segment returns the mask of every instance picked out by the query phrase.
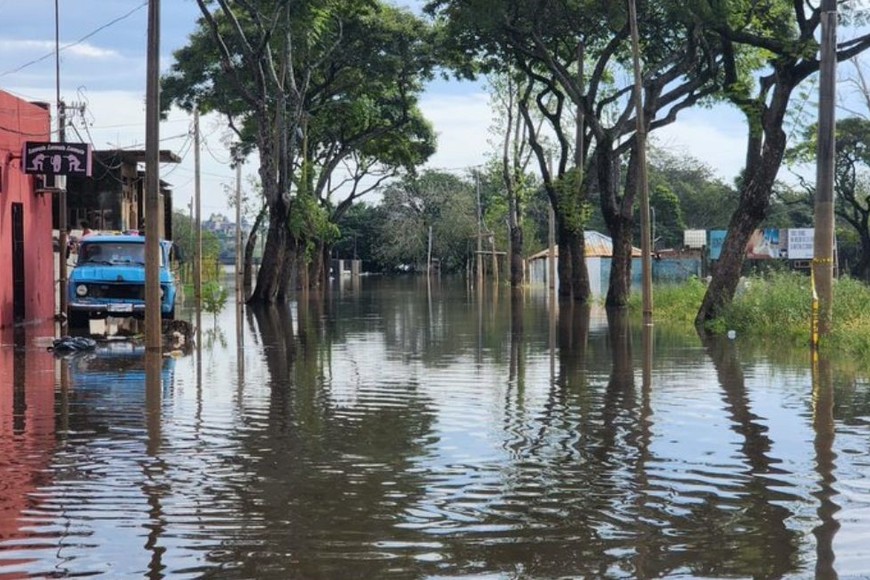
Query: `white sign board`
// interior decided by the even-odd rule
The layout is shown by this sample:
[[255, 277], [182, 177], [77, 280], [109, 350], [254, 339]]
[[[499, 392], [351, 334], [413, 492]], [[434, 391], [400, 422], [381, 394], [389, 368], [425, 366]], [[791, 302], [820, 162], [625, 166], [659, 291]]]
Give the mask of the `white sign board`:
[[814, 228], [802, 228], [798, 229], [790, 228], [788, 231], [788, 258], [792, 260], [812, 260], [814, 253]]
[[707, 245], [706, 236], [706, 230], [684, 230], [684, 246], [690, 248], [699, 249]]

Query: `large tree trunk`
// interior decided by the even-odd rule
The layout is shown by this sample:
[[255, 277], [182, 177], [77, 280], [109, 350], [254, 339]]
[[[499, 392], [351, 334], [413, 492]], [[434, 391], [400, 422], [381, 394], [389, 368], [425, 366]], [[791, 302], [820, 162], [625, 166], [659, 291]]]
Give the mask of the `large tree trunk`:
[[606, 307], [619, 308], [627, 306], [631, 291], [631, 279], [632, 241], [634, 220], [633, 216], [634, 192], [637, 184], [635, 176], [636, 155], [633, 149], [629, 163], [628, 176], [623, 195], [618, 195], [620, 187], [618, 166], [619, 156], [613, 149], [612, 135], [608, 134], [599, 139], [594, 159], [594, 163], [599, 191], [600, 206], [612, 242], [611, 270], [606, 301]]
[[590, 296], [590, 292], [588, 272], [585, 261], [585, 237], [583, 231], [577, 232], [569, 228], [563, 227], [564, 222], [557, 215], [559, 258], [558, 256], [559, 297], [570, 298], [579, 303], [588, 303]]
[[282, 287], [282, 277], [286, 271], [285, 264], [289, 238], [289, 232], [286, 226], [288, 215], [286, 206], [280, 202], [270, 207], [270, 217], [269, 226], [264, 248], [261, 266], [258, 272], [256, 286], [250, 296], [249, 302], [273, 303], [277, 301]]
[[866, 228], [860, 232], [861, 255], [859, 260], [855, 267], [854, 271], [857, 278], [866, 282], [870, 282], [870, 231], [869, 233]]
[[263, 207], [255, 219], [249, 235], [246, 241], [244, 250], [243, 273], [243, 284], [244, 296], [246, 300], [251, 294], [253, 271], [253, 256], [257, 241], [259, 236], [258, 233], [266, 214], [267, 208]]
[[510, 227], [510, 284], [513, 289], [519, 287], [523, 284], [524, 278], [523, 241], [523, 231], [520, 226], [516, 225]]
[[770, 104], [764, 108], [761, 117], [761, 133], [758, 132], [758, 119], [750, 114], [748, 119], [750, 131], [747, 148], [747, 163], [738, 206], [732, 217], [719, 259], [712, 271], [712, 277], [695, 320], [696, 326], [700, 329], [708, 322], [720, 317], [733, 300], [739, 280], [745, 256], [745, 248], [752, 234], [761, 224], [765, 218], [770, 205], [770, 194], [783, 159], [786, 143], [786, 135], [782, 127], [791, 91], [797, 82], [787, 71], [779, 71]]
[[629, 216], [620, 215], [608, 224], [612, 242], [611, 272], [605, 305], [609, 308], [622, 308], [628, 305], [631, 291], [632, 248], [633, 248], [632, 240], [634, 220]]

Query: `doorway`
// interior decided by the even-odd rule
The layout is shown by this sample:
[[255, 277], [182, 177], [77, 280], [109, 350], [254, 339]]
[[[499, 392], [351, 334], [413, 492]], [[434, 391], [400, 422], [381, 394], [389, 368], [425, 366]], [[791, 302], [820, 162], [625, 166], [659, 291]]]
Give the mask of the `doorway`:
[[24, 245], [24, 209], [22, 203], [11, 203], [12, 217], [12, 271], [13, 293], [13, 320], [17, 323], [22, 322], [26, 319], [25, 297], [25, 268]]

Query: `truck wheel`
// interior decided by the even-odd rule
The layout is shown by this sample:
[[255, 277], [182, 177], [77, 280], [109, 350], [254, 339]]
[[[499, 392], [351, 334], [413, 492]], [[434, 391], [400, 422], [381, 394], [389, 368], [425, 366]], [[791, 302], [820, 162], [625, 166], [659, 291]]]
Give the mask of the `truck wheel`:
[[170, 320], [174, 320], [175, 318], [175, 308], [173, 307], [169, 312], [163, 315], [163, 319]]

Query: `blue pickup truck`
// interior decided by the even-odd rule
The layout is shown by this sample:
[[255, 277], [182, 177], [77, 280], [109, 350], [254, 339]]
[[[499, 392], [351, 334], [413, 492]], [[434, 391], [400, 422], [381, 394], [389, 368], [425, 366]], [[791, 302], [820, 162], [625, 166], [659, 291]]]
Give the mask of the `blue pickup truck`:
[[[68, 288], [68, 320], [71, 327], [87, 327], [89, 319], [104, 319], [109, 316], [145, 318], [145, 237], [137, 235], [90, 235], [83, 238], [79, 245], [77, 263], [69, 275]], [[175, 317], [177, 286], [171, 265], [174, 258], [173, 244], [169, 241], [160, 240], [160, 250], [159, 273], [162, 317], [169, 320]]]

